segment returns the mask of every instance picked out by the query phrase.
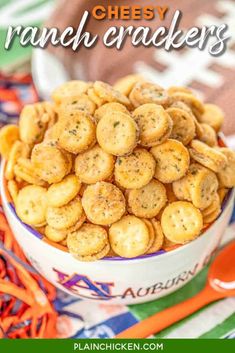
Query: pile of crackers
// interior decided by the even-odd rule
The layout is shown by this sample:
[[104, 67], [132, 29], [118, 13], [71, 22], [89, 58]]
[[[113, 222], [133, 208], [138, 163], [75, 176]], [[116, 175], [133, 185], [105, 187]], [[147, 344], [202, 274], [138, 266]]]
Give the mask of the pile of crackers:
[[19, 218], [43, 234], [49, 242], [62, 244], [73, 256], [82, 261], [92, 261], [109, 256], [119, 256], [125, 258], [132, 258], [157, 252], [161, 249], [189, 242], [198, 237], [221, 213], [221, 205], [229, 189], [235, 186], [235, 152], [219, 144], [218, 134], [224, 119], [223, 113], [220, 108], [212, 104], [203, 104], [188, 88], [173, 86], [167, 89], [146, 81], [138, 75], [130, 75], [121, 79], [112, 86], [103, 82], [69, 81], [57, 88], [52, 94], [52, 102], [42, 102], [25, 106], [21, 113], [18, 126], [9, 124], [0, 130], [0, 152], [7, 161], [5, 169], [5, 178]]

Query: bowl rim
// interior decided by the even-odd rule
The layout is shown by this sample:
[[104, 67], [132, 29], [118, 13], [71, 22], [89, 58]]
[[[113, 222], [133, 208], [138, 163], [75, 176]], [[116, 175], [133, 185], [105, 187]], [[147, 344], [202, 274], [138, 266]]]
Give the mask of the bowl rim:
[[[216, 227], [219, 220], [229, 206], [235, 195], [235, 188], [231, 188], [228, 192], [224, 201], [222, 205], [222, 210], [220, 214], [214, 222], [199, 236], [193, 240], [174, 249], [170, 251], [160, 250], [154, 253], [142, 255], [134, 258], [110, 257], [106, 257], [98, 260], [99, 263], [118, 263], [123, 264], [137, 262], [144, 262], [148, 260], [155, 259], [160, 257], [162, 259], [164, 254], [164, 259], [168, 256], [173, 256], [188, 249], [193, 246], [198, 242]], [[40, 233], [30, 226], [21, 221], [15, 212], [15, 208], [12, 203], [7, 201], [7, 198], [5, 190], [6, 180], [4, 176], [5, 161], [1, 161], [0, 166], [0, 193], [2, 197], [3, 207], [8, 209], [9, 212], [18, 224], [25, 229], [25, 231], [34, 236], [34, 238], [41, 242], [46, 246], [50, 246], [54, 251], [58, 251], [59, 254], [70, 255], [69, 252], [64, 251], [57, 247], [56, 247], [49, 243], [42, 241], [43, 237]], [[75, 258], [74, 258], [77, 262], [82, 262]]]

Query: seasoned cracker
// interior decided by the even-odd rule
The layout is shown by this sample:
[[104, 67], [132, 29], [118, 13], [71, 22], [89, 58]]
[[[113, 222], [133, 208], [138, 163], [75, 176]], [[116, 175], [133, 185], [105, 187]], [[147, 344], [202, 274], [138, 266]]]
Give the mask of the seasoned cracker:
[[198, 118], [201, 123], [205, 123], [209, 125], [217, 132], [220, 130], [223, 124], [224, 120], [224, 114], [222, 110], [216, 105], [212, 104], [204, 104], [204, 113], [200, 116]]
[[133, 214], [138, 217], [148, 218], [152, 218], [156, 216], [159, 212], [165, 205], [167, 201], [166, 190], [163, 184], [156, 180], [152, 180], [152, 181], [143, 187], [139, 189], [135, 189], [129, 190], [127, 198], [128, 202], [129, 212]]
[[227, 157], [221, 153], [218, 149], [213, 148], [198, 140], [192, 140], [191, 145], [190, 143], [191, 148], [189, 148], [189, 151], [192, 158], [199, 163], [215, 172], [219, 172], [225, 168], [228, 163]]
[[81, 182], [78, 177], [73, 174], [69, 174], [71, 175], [66, 176], [63, 180], [58, 183], [52, 184], [49, 188], [47, 194], [48, 201], [48, 205], [54, 207], [59, 207], [63, 206], [67, 204], [73, 199], [76, 197], [81, 187]]
[[204, 106], [204, 104], [196, 97], [192, 94], [190, 93], [180, 92], [176, 92], [172, 94], [171, 95], [171, 102], [175, 102], [180, 101], [184, 103], [189, 106], [192, 111], [196, 116], [197, 117], [203, 114], [205, 109]]
[[82, 94], [86, 93], [88, 89], [91, 85], [90, 83], [79, 80], [74, 80], [66, 82], [55, 89], [52, 93], [52, 98], [55, 103], [59, 105], [67, 98], [77, 100], [75, 99], [79, 99]]
[[35, 172], [39, 178], [49, 183], [50, 184], [60, 182], [64, 177], [68, 173], [69, 161], [65, 153], [61, 150], [52, 144], [47, 143], [43, 142], [43, 143], [35, 145], [32, 151], [31, 160], [35, 168]]
[[60, 126], [59, 122], [56, 122], [55, 124], [46, 131], [44, 135], [43, 142], [46, 141], [51, 141], [56, 145], [58, 145], [58, 141], [60, 134]]
[[80, 111], [75, 111], [77, 112], [69, 113], [68, 117], [64, 118], [59, 121], [59, 133], [60, 131], [58, 142], [59, 146], [67, 151], [71, 153], [76, 154], [80, 153], [88, 149], [95, 141], [95, 136], [96, 132], [94, 123], [89, 115], [85, 113]]
[[137, 145], [138, 137], [138, 127], [134, 120], [127, 114], [121, 112], [113, 111], [112, 113], [108, 113], [102, 117], [98, 123], [96, 133], [98, 142], [102, 149], [108, 153], [112, 154], [116, 156], [121, 156], [126, 154], [130, 154]]
[[88, 89], [87, 94], [90, 100], [95, 103], [97, 107], [100, 107], [106, 103], [104, 99], [103, 100], [100, 96], [99, 97], [96, 93], [93, 87], [92, 87]]
[[19, 118], [19, 127], [20, 139], [25, 143], [30, 144], [34, 144], [39, 143], [43, 140], [46, 130], [49, 126], [53, 126], [56, 121], [56, 113], [51, 103], [47, 102], [38, 102], [40, 103], [30, 104], [25, 106], [22, 111]]
[[163, 142], [170, 136], [172, 129], [173, 124], [171, 119], [169, 115], [162, 106], [152, 103], [147, 103], [149, 104], [144, 104], [140, 106], [134, 110], [132, 115], [138, 126], [140, 130], [140, 144], [147, 147], [151, 147], [159, 144]]
[[125, 198], [121, 191], [114, 185], [110, 183], [106, 182], [99, 182], [92, 185], [87, 186], [83, 194], [82, 199], [82, 205], [87, 217], [92, 223], [102, 225], [108, 225], [117, 221], [123, 216], [126, 210]]
[[214, 198], [219, 186], [218, 180], [215, 173], [197, 163], [192, 163], [190, 167], [188, 175], [188, 186], [191, 200], [195, 207], [202, 209], [208, 207]]
[[147, 251], [149, 246], [150, 236], [148, 228], [145, 222], [137, 217], [128, 215], [124, 217], [116, 223], [112, 224], [109, 230], [109, 238], [111, 247], [115, 253], [122, 257], [131, 258], [139, 256], [143, 254]]
[[63, 100], [58, 109], [59, 118], [74, 112], [81, 111], [86, 114], [91, 115], [93, 115], [96, 109], [96, 104], [89, 98], [87, 94], [82, 94], [79, 98], [75, 99], [74, 97], [69, 97]]
[[30, 169], [22, 167], [22, 166], [17, 163], [14, 167], [14, 173], [15, 177], [30, 184], [42, 186], [44, 186], [46, 185], [45, 181], [44, 181], [37, 177], [37, 176], [34, 171], [32, 172], [31, 173]]
[[56, 229], [60, 230], [64, 230], [73, 226], [78, 222], [83, 215], [83, 211], [80, 197], [77, 196], [76, 198], [71, 201], [67, 204], [61, 207], [54, 207], [48, 206], [46, 214], [46, 218], [48, 225]]
[[227, 158], [228, 162], [219, 172], [218, 174], [218, 178], [221, 186], [223, 186], [227, 188], [230, 188], [235, 187], [235, 152], [231, 150], [228, 148], [219, 148], [219, 151]]
[[137, 82], [143, 82], [144, 80], [144, 78], [140, 75], [136, 74], [132, 74], [123, 77], [114, 83], [113, 88], [117, 90], [126, 96], [130, 96], [129, 95], [132, 89]]
[[203, 219], [204, 224], [208, 224], [213, 222], [219, 215], [221, 212], [221, 204], [220, 197], [218, 193], [216, 193], [212, 202], [207, 208], [202, 211]]
[[84, 224], [80, 229], [75, 232], [69, 234], [67, 238], [67, 245], [70, 253], [75, 257], [81, 261], [92, 261], [97, 260], [104, 257], [109, 252], [110, 248], [107, 233], [105, 229], [97, 225], [88, 224]]
[[99, 181], [103, 181], [108, 179], [112, 175], [114, 168], [115, 158], [110, 154], [101, 149], [98, 144], [94, 146], [94, 147], [80, 154], [76, 157], [75, 164], [75, 173], [83, 183], [89, 184], [93, 184]]
[[18, 139], [19, 141], [19, 130], [18, 126], [11, 124], [13, 125], [8, 124], [10, 125], [6, 125], [0, 129], [0, 154], [4, 157], [2, 158], [8, 159], [10, 154], [10, 152], [14, 144]]
[[5, 176], [7, 180], [11, 180], [15, 177], [14, 170], [15, 165], [20, 157], [28, 157], [29, 151], [29, 149], [27, 145], [26, 146], [23, 142], [16, 140], [11, 149], [9, 154], [7, 163], [5, 171]]
[[173, 182], [172, 185], [173, 191], [178, 200], [184, 200], [191, 201], [190, 188], [189, 189], [190, 183], [189, 184], [190, 178], [188, 172], [184, 177], [180, 179]]
[[110, 102], [112, 103], [107, 103], [99, 107], [95, 112], [94, 117], [97, 122], [105, 115], [107, 114], [111, 114], [114, 112], [121, 112], [126, 114], [130, 114], [129, 113], [127, 109], [123, 104], [116, 102]]
[[164, 237], [161, 226], [160, 222], [154, 218], [150, 220], [153, 226], [155, 235], [154, 238], [153, 244], [151, 246], [148, 250], [147, 253], [150, 254], [154, 253], [160, 250], [163, 244], [164, 238]]
[[58, 242], [62, 242], [67, 236], [66, 232], [56, 229], [50, 226], [46, 226], [45, 231], [45, 236], [51, 241], [58, 243]]
[[150, 182], [154, 175], [156, 166], [156, 163], [152, 155], [146, 150], [142, 148], [137, 148], [131, 155], [122, 157], [118, 157], [115, 164], [115, 169], [114, 173], [115, 177], [115, 181], [123, 187], [129, 189], [138, 189], [146, 185]]
[[197, 135], [199, 140], [207, 144], [208, 146], [213, 147], [218, 145], [218, 141], [217, 136], [215, 131], [210, 125], [203, 123], [201, 125], [200, 123], [201, 130], [199, 131], [198, 129]]
[[165, 90], [161, 87], [155, 84], [147, 82], [137, 82], [134, 86], [130, 93], [129, 98], [134, 107], [137, 107], [143, 104], [149, 103], [153, 103], [164, 106], [164, 107], [168, 105], [169, 103], [169, 96], [166, 90]]
[[106, 102], [118, 102], [126, 106], [129, 106], [130, 104], [129, 99], [119, 91], [114, 89], [112, 86], [106, 83], [100, 81], [96, 81], [93, 87], [95, 92], [100, 98]]
[[213, 198], [212, 201], [209, 206], [201, 211], [203, 216], [203, 218], [209, 215], [215, 211], [215, 210], [220, 209], [221, 209], [221, 205], [220, 198], [218, 193], [215, 193]]
[[153, 147], [150, 151], [154, 157], [156, 161], [156, 165], [155, 178], [164, 183], [170, 183], [179, 179], [183, 177], [186, 173], [189, 167], [190, 158], [188, 151], [184, 145], [180, 141], [169, 139], [162, 144], [158, 146]]
[[47, 198], [46, 196], [47, 192], [46, 188], [39, 186], [32, 185], [28, 185], [20, 190], [17, 196], [16, 202], [15, 207], [16, 205], [16, 212], [19, 218], [25, 223], [29, 225], [36, 226], [45, 223], [46, 219], [47, 203]]
[[195, 137], [196, 132], [195, 123], [193, 118], [192, 115], [183, 109], [171, 107], [166, 110], [173, 122], [173, 126], [170, 137], [179, 141], [186, 145]]
[[164, 235], [171, 241], [175, 243], [183, 244], [192, 240], [198, 237], [202, 229], [203, 225], [203, 220], [201, 212], [194, 206], [190, 202], [182, 201], [178, 201], [170, 204], [164, 209], [161, 220], [161, 224]]
[[149, 233], [149, 241], [148, 248], [149, 250], [152, 246], [154, 242], [155, 238], [155, 232], [152, 222], [148, 219], [143, 219], [142, 217], [142, 219], [147, 226]]

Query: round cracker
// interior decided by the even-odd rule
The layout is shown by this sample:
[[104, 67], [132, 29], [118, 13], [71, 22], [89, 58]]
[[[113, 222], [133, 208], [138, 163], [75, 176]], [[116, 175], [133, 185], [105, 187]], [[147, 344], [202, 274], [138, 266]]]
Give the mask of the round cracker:
[[159, 212], [165, 205], [167, 201], [166, 190], [163, 184], [156, 180], [151, 180], [150, 183], [139, 189], [135, 189], [129, 190], [127, 200], [128, 198], [128, 205], [130, 213], [131, 213], [138, 217], [148, 218], [152, 218], [156, 216]]
[[96, 109], [96, 104], [89, 98], [87, 94], [82, 94], [79, 98], [69, 97], [63, 100], [61, 104], [58, 109], [59, 118], [65, 116], [63, 115], [68, 116], [69, 113], [73, 113], [79, 111], [89, 115], [93, 115]]
[[218, 176], [219, 181], [221, 186], [223, 186], [227, 188], [230, 188], [235, 187], [235, 152], [231, 150], [228, 148], [220, 148], [219, 151], [227, 158], [228, 162], [228, 164], [226, 165], [219, 171]]
[[212, 201], [209, 206], [201, 211], [203, 216], [203, 218], [209, 215], [219, 208], [220, 210], [221, 206], [221, 203], [220, 198], [218, 193], [215, 193], [214, 197], [213, 197]]
[[219, 172], [224, 168], [225, 168], [228, 163], [227, 157], [217, 149], [213, 148], [198, 140], [192, 140], [190, 144], [191, 148], [189, 148], [189, 151], [192, 158], [199, 163], [215, 172]]
[[32, 151], [31, 160], [35, 168], [35, 172], [39, 178], [49, 183], [49, 184], [54, 183], [60, 182], [68, 172], [68, 159], [66, 155], [58, 148], [52, 144], [47, 143], [43, 142], [43, 143], [35, 145]]
[[126, 208], [124, 195], [122, 193], [116, 186], [110, 183], [106, 182], [99, 182], [92, 185], [87, 186], [83, 194], [82, 199], [82, 204], [87, 217], [92, 223], [102, 225], [108, 225], [113, 223], [117, 221], [122, 217], [125, 212]]
[[69, 203], [78, 193], [81, 187], [81, 183], [77, 176], [73, 175], [75, 174], [71, 174], [67, 176], [60, 182], [54, 184], [49, 187], [47, 194], [48, 201], [48, 205], [54, 207], [60, 207], [65, 205]]
[[76, 157], [75, 164], [75, 173], [83, 183], [89, 184], [93, 184], [99, 181], [102, 181], [107, 179], [112, 175], [115, 161], [114, 157], [110, 154], [101, 149], [99, 145], [95, 145], [94, 147], [80, 154]]
[[190, 159], [188, 151], [184, 145], [180, 141], [169, 139], [162, 144], [158, 146], [151, 148], [151, 152], [154, 157], [156, 161], [156, 165], [155, 178], [159, 180], [164, 183], [170, 183], [179, 179], [183, 177], [186, 173], [189, 167]]
[[143, 104], [150, 103], [154, 103], [160, 105], [166, 106], [169, 102], [169, 96], [166, 90], [165, 90], [161, 87], [155, 84], [147, 82], [137, 82], [134, 86], [130, 93], [129, 98], [134, 107], [137, 107]]
[[49, 122], [51, 120], [55, 121], [55, 113], [51, 103], [47, 102], [38, 102], [40, 103], [30, 104], [25, 106], [22, 111], [19, 118], [19, 125], [20, 139], [25, 143], [30, 144], [34, 144], [39, 143], [42, 141]]
[[154, 253], [160, 250], [163, 244], [164, 238], [164, 234], [163, 234], [160, 222], [153, 218], [152, 220], [151, 218], [151, 222], [153, 226], [155, 235], [154, 234], [154, 239], [153, 243], [149, 249], [148, 249], [147, 253], [150, 254]]
[[130, 96], [129, 95], [132, 89], [137, 82], [144, 81], [144, 78], [140, 75], [136, 74], [132, 74], [122, 77], [121, 79], [117, 80], [113, 86], [114, 89], [117, 90], [126, 96]]
[[184, 110], [178, 108], [172, 107], [166, 110], [173, 122], [173, 126], [171, 134], [171, 138], [179, 141], [186, 145], [195, 137], [196, 130], [195, 129], [195, 123], [193, 118], [192, 115]]
[[173, 182], [172, 185], [173, 191], [178, 200], [184, 200], [191, 201], [191, 196], [189, 190], [189, 175], [187, 174], [186, 176], [178, 180]]
[[115, 169], [114, 173], [115, 177], [115, 181], [123, 187], [129, 189], [137, 189], [142, 187], [148, 184], [154, 176], [156, 164], [154, 159], [152, 155], [146, 150], [142, 148], [137, 148], [131, 155], [122, 157], [118, 157], [115, 164]]
[[177, 201], [168, 205], [164, 210], [161, 219], [161, 224], [164, 235], [171, 241], [175, 243], [182, 244], [190, 241], [198, 237], [202, 229], [203, 225], [203, 220], [201, 212], [192, 204], [188, 202], [184, 201]]
[[59, 121], [59, 126], [58, 128], [60, 132], [58, 142], [59, 146], [71, 153], [77, 154], [84, 151], [90, 147], [94, 143], [95, 139], [95, 125], [89, 115], [80, 111], [71, 112], [65, 117]]
[[46, 226], [45, 229], [45, 235], [49, 240], [57, 243], [63, 241], [65, 238], [66, 240], [67, 234], [65, 232], [54, 228], [50, 226]]
[[188, 177], [189, 187], [189, 191], [191, 200], [195, 207], [202, 209], [204, 209], [210, 205], [218, 189], [219, 184], [215, 173], [208, 169], [196, 163], [190, 165]]
[[212, 104], [204, 104], [204, 113], [200, 116], [198, 118], [201, 123], [205, 123], [209, 125], [217, 132], [220, 130], [223, 124], [224, 120], [224, 114], [222, 110], [216, 105]]
[[117, 222], [111, 225], [109, 232], [109, 238], [111, 247], [115, 253], [122, 257], [127, 258], [131, 258], [139, 256], [143, 254], [148, 250], [150, 237], [148, 227], [144, 221], [134, 216], [127, 215]]
[[221, 204], [220, 195], [217, 193], [216, 193], [211, 203], [206, 209], [202, 210], [203, 220], [204, 224], [208, 224], [213, 222], [219, 215], [221, 212]]
[[112, 154], [116, 156], [120, 156], [130, 154], [137, 145], [138, 137], [138, 129], [137, 125], [133, 119], [127, 114], [116, 111], [111, 112], [113, 113], [108, 113], [102, 117], [98, 123], [96, 133], [98, 142], [102, 149], [108, 153]]
[[8, 159], [10, 154], [10, 152], [14, 144], [18, 139], [19, 141], [19, 130], [18, 126], [11, 124], [13, 125], [8, 124], [10, 125], [6, 125], [0, 129], [0, 154], [1, 154], [3, 158]]
[[29, 149], [27, 145], [22, 142], [17, 140], [13, 145], [10, 151], [6, 167], [5, 172], [5, 176], [7, 180], [12, 180], [14, 177], [14, 167], [20, 157], [28, 157], [29, 151]]
[[217, 219], [221, 212], [221, 208], [218, 206], [214, 211], [207, 215], [203, 217], [203, 220], [204, 224], [208, 224], [213, 222]]
[[126, 114], [130, 114], [129, 113], [127, 109], [124, 105], [117, 102], [110, 102], [112, 103], [107, 103], [99, 107], [95, 112], [94, 117], [97, 122], [105, 115], [107, 114], [111, 114], [114, 112], [121, 112]]
[[44, 181], [37, 177], [37, 176], [34, 172], [32, 173], [29, 169], [25, 168], [24, 168], [17, 163], [14, 167], [14, 173], [15, 177], [30, 184], [42, 186], [44, 186], [46, 185], [45, 181]]
[[83, 215], [83, 211], [80, 197], [77, 196], [77, 197], [68, 203], [68, 204], [61, 207], [51, 207], [51, 206], [47, 208], [46, 217], [46, 218], [48, 225], [56, 229], [60, 230], [64, 230], [73, 226], [78, 222]]
[[199, 140], [207, 144], [208, 146], [213, 147], [218, 145], [217, 136], [215, 131], [210, 125], [203, 123], [201, 125], [200, 123], [201, 131], [198, 131], [197, 135]]
[[67, 241], [67, 245], [70, 253], [77, 258], [82, 261], [90, 261], [97, 260], [105, 256], [109, 251], [110, 247], [108, 241], [108, 237], [107, 233], [105, 229], [97, 225], [89, 224], [84, 224], [81, 228], [75, 232], [68, 234]]
[[151, 147], [159, 144], [163, 142], [170, 136], [173, 123], [170, 117], [167, 113], [162, 106], [151, 103], [147, 103], [149, 104], [144, 104], [135, 109], [132, 115], [138, 126], [140, 130], [140, 145]]
[[60, 104], [65, 100], [68, 98], [76, 100], [77, 99], [79, 99], [82, 94], [86, 93], [91, 84], [80, 80], [73, 80], [66, 82], [61, 85], [55, 89], [52, 93], [52, 98], [55, 103], [59, 105]]
[[98, 96], [95, 91], [94, 88], [89, 88], [87, 94], [90, 99], [95, 103], [97, 107], [99, 107], [105, 104], [106, 103], [105, 100]]
[[126, 106], [129, 106], [130, 104], [129, 99], [119, 91], [114, 89], [112, 86], [106, 83], [100, 81], [96, 81], [93, 87], [95, 92], [100, 98], [106, 102], [118, 102]]
[[61, 242], [65, 243], [61, 245], [67, 246], [67, 238], [68, 234], [72, 233], [78, 230], [83, 224], [86, 220], [86, 217], [84, 211], [81, 217], [72, 227], [64, 229], [56, 229], [50, 226], [46, 226], [44, 234], [48, 237], [47, 238], [52, 241], [61, 243]]
[[203, 114], [205, 109], [204, 106], [204, 104], [196, 97], [193, 94], [184, 92], [176, 92], [171, 94], [171, 100], [172, 104], [174, 102], [180, 101], [184, 103], [189, 106], [192, 111], [197, 117]]
[[149, 238], [148, 251], [151, 248], [155, 239], [155, 233], [153, 225], [149, 219], [141, 219], [144, 221], [148, 228], [149, 234]]
[[25, 223], [29, 225], [36, 226], [39, 224], [44, 224], [46, 220], [47, 202], [47, 198], [46, 196], [47, 192], [46, 188], [39, 186], [29, 185], [22, 188], [19, 192], [17, 196], [15, 207], [16, 207], [16, 212], [19, 218]]
[[58, 121], [53, 125], [53, 126], [46, 130], [45, 134], [44, 135], [43, 142], [51, 141], [52, 142], [56, 145], [58, 145], [58, 141], [60, 133], [59, 129], [60, 125]]

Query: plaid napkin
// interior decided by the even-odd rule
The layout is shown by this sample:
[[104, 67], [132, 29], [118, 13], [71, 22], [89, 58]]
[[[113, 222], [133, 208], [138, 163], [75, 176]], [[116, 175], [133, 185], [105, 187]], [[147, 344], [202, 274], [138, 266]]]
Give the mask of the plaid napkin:
[[[194, 295], [204, 286], [208, 268], [204, 268], [197, 276], [181, 289], [161, 299], [147, 303], [129, 306], [113, 305], [112, 306], [83, 301], [59, 291], [57, 293], [57, 298], [53, 303], [55, 308], [59, 315], [57, 323], [58, 337], [65, 338], [69, 337], [78, 338], [105, 338], [112, 337], [141, 320], [153, 314], [173, 305]], [[228, 298], [210, 305], [180, 322], [175, 324], [156, 335], [156, 337], [173, 338], [235, 338], [235, 298]], [[37, 98], [30, 76], [19, 76], [5, 77], [0, 74], [0, 125], [9, 122], [15, 121], [23, 104], [34, 102]], [[224, 236], [224, 242], [227, 242], [235, 237], [235, 208], [233, 216]], [[235, 142], [235, 138], [231, 138], [229, 142]]]

